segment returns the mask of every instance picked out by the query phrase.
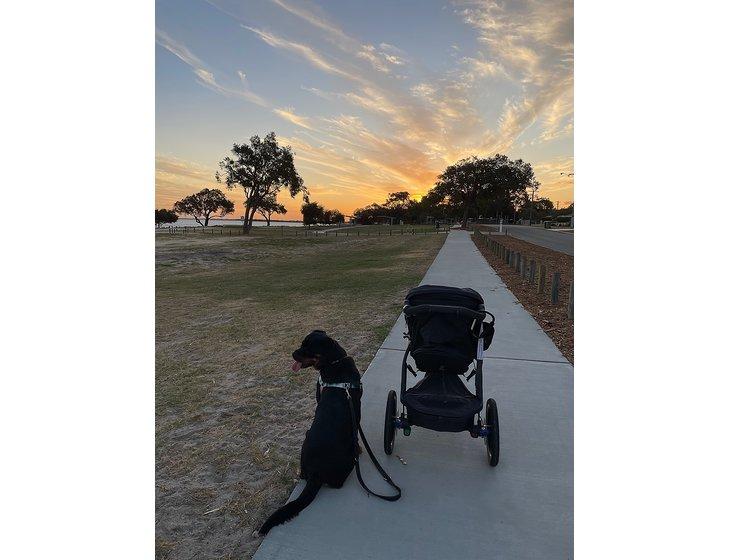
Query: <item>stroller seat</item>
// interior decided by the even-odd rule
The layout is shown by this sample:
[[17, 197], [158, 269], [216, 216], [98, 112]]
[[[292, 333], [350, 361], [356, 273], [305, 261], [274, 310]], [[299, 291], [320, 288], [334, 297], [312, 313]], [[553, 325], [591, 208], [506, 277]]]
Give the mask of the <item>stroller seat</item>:
[[409, 416], [414, 424], [433, 429], [456, 432], [469, 429], [472, 425], [474, 415], [480, 412], [483, 406], [481, 399], [471, 393], [460, 379], [456, 375], [439, 373], [432, 373], [427, 375], [413, 387], [407, 390], [402, 398], [402, 403], [408, 408]]

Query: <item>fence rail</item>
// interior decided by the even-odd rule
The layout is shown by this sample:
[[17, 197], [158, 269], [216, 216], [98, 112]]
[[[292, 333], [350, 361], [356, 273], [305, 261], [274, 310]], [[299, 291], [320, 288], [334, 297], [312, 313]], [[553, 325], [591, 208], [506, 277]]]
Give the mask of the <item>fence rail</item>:
[[[357, 228], [336, 230], [318, 230], [288, 226], [258, 226], [273, 237], [291, 238], [302, 237], [341, 237], [345, 238], [354, 237], [384, 237], [397, 235], [423, 235], [445, 233], [450, 232], [451, 226], [444, 226], [437, 229], [421, 226], [398, 226], [370, 231]], [[234, 236], [248, 235], [243, 227], [231, 226], [171, 226], [164, 228], [156, 228], [156, 234], [174, 236], [183, 235]]]

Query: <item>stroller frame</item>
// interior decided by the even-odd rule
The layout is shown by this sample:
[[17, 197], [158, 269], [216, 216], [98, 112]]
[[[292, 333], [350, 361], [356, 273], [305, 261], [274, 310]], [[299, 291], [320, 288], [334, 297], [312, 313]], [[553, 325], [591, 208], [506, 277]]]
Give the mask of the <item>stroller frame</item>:
[[[409, 342], [404, 352], [401, 369], [400, 396], [401, 411], [398, 416], [396, 391], [390, 390], [387, 399], [384, 432], [384, 452], [392, 455], [396, 431], [402, 429], [404, 436], [410, 436], [412, 426], [417, 426], [436, 431], [445, 431], [449, 432], [468, 431], [472, 438], [483, 438], [487, 451], [489, 466], [496, 466], [499, 461], [499, 427], [497, 406], [495, 400], [489, 397], [486, 402], [486, 424], [482, 420], [482, 412], [485, 408], [484, 395], [484, 383], [483, 354], [491, 343], [494, 332], [495, 317], [486, 310], [482, 303], [475, 310], [460, 306], [428, 304], [412, 305], [406, 304], [402, 310], [407, 317], [434, 313], [455, 315], [460, 318], [472, 320], [471, 332], [474, 336], [477, 346], [476, 357], [467, 368], [474, 366], [470, 374], [441, 373], [424, 371], [425, 377], [433, 374], [457, 377], [462, 374], [466, 382], [475, 377], [475, 395], [463, 384], [469, 394], [473, 396], [481, 406], [474, 414], [476, 421], [472, 417], [471, 426], [451, 428], [425, 425], [414, 417], [409, 418], [405, 401], [408, 389], [408, 372], [418, 378], [417, 372], [408, 363], [408, 358], [411, 354], [412, 344], [409, 332], [404, 332], [404, 336]], [[484, 322], [487, 316], [491, 316], [491, 322]]]

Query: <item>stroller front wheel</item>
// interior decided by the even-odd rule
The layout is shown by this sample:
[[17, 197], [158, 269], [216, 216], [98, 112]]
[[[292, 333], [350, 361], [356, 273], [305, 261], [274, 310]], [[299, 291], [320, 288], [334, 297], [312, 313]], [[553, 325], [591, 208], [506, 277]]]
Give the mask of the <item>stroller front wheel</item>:
[[391, 455], [394, 447], [395, 433], [396, 431], [395, 424], [397, 412], [397, 399], [395, 390], [391, 390], [388, 394], [386, 408], [384, 428], [384, 450], [387, 455]]
[[499, 425], [497, 405], [495, 399], [489, 398], [486, 404], [486, 421], [488, 432], [485, 438], [485, 443], [487, 450], [489, 465], [493, 467], [498, 465], [499, 459]]

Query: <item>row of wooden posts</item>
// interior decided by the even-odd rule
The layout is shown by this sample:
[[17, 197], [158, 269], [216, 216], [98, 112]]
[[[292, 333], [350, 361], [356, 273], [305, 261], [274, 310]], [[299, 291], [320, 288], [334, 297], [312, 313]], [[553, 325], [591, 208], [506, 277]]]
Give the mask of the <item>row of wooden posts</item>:
[[[475, 240], [484, 245], [501, 260], [532, 285], [536, 285], [537, 292], [541, 295], [545, 293], [547, 278], [547, 268], [545, 264], [538, 262], [533, 259], [528, 259], [527, 255], [509, 248], [493, 237], [476, 230], [475, 235]], [[558, 305], [559, 299], [560, 275], [557, 271], [552, 273], [550, 299], [552, 305]], [[571, 280], [569, 291], [569, 298], [567, 308], [568, 319], [573, 319], [574, 299], [574, 286]]]
[[[243, 228], [231, 227], [173, 226], [166, 229], [168, 234], [173, 235], [187, 234], [190, 233], [195, 234], [220, 235], [222, 236], [243, 235]], [[294, 227], [279, 226], [281, 233], [281, 237], [285, 237], [285, 230], [293, 230], [293, 237], [307, 237], [324, 236], [345, 237], [349, 237], [351, 232], [353, 237], [361, 237], [361, 230], [350, 231], [346, 229], [342, 231], [311, 230]], [[394, 235], [411, 235], [447, 232], [451, 229], [447, 226], [439, 230], [427, 228], [419, 231], [415, 228], [402, 228], [398, 229], [390, 228], [386, 231], [379, 229], [377, 233], [373, 232], [363, 231], [362, 236], [369, 237], [373, 236]]]

